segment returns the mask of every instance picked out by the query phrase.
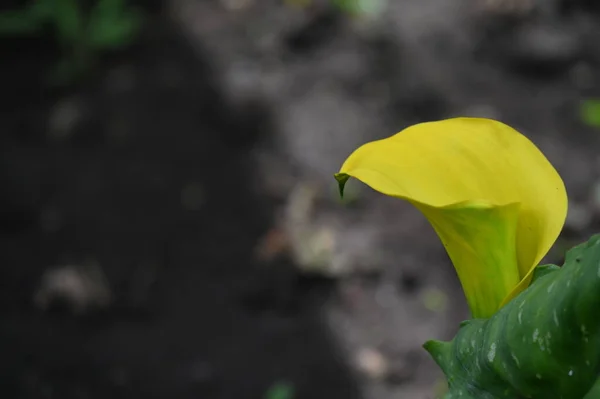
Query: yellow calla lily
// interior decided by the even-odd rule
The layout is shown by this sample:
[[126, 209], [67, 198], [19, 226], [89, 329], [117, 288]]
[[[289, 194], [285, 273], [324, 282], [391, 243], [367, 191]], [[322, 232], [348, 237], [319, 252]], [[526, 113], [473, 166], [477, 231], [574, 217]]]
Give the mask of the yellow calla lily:
[[507, 302], [528, 286], [534, 269], [556, 240], [564, 224], [567, 211], [567, 194], [561, 177], [539, 149], [527, 138], [512, 128], [498, 121], [480, 118], [454, 118], [445, 120], [414, 125], [389, 138], [368, 143], [359, 148], [349, 156], [336, 176], [342, 190], [347, 179], [354, 177], [381, 193], [409, 201], [425, 215], [442, 241], [457, 272], [473, 316], [477, 318], [488, 318]]

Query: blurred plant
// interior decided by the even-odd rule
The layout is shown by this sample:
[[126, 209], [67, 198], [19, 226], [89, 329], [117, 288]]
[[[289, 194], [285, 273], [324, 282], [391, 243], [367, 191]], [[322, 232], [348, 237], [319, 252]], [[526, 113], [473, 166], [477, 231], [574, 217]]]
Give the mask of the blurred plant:
[[[330, 0], [331, 5], [338, 10], [346, 14], [353, 16], [376, 16], [382, 13], [387, 5], [387, 0]], [[297, 7], [305, 8], [313, 4], [314, 0], [285, 0], [286, 4]]]
[[462, 323], [456, 337], [450, 342], [428, 341], [424, 346], [447, 376], [449, 390], [445, 398], [481, 399], [520, 398], [543, 399], [579, 398], [598, 399], [592, 388], [600, 372], [600, 319], [596, 316], [600, 305], [600, 234], [570, 250], [563, 266], [537, 265], [555, 242], [565, 222], [567, 210], [567, 194], [561, 178], [550, 163], [534, 144], [511, 127], [493, 120], [478, 118], [456, 118], [412, 126], [390, 138], [365, 144], [349, 156], [336, 176], [342, 193], [348, 178], [354, 177], [381, 193], [409, 201], [426, 216], [443, 243], [455, 267], [467, 299], [473, 318]]
[[271, 386], [265, 394], [264, 399], [294, 399], [294, 389], [293, 385], [287, 382], [278, 382]]
[[387, 4], [387, 0], [330, 0], [335, 7], [348, 14], [358, 16], [364, 15], [369, 16], [375, 16], [380, 14], [383, 10]]
[[63, 53], [63, 58], [55, 67], [50, 76], [51, 83], [61, 84], [70, 83], [87, 72], [97, 58], [100, 52], [122, 48], [132, 43], [141, 28], [141, 14], [134, 8], [127, 6], [126, 0], [98, 0], [86, 11], [79, 0], [34, 0], [23, 8], [19, 9], [0, 12], [0, 36], [31, 36], [43, 33], [44, 29], [49, 26], [53, 29], [57, 41]]
[[589, 99], [584, 101], [581, 105], [580, 112], [580, 116], [583, 122], [591, 127], [600, 128], [600, 99]]

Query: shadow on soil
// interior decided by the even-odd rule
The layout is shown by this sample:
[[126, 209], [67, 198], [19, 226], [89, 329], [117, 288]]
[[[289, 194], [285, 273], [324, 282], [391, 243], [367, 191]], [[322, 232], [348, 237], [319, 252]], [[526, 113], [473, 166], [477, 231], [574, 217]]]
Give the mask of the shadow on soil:
[[[253, 169], [248, 150], [269, 131], [269, 112], [256, 103], [246, 109], [232, 109], [222, 99], [207, 61], [202, 59], [162, 21], [132, 51], [105, 59], [85, 84], [66, 90], [46, 90], [41, 74], [56, 58], [50, 44], [34, 40], [11, 40], [0, 70], [2, 92], [0, 102], [0, 183], [3, 190], [0, 213], [0, 398], [228, 398], [261, 398], [271, 384], [285, 380], [295, 385], [295, 399], [358, 398], [355, 386], [320, 319], [320, 308], [331, 291], [332, 283], [300, 277], [285, 259], [266, 268], [253, 261], [255, 242], [270, 226], [273, 208], [269, 199], [261, 197], [250, 185]], [[59, 301], [49, 301], [44, 311], [32, 301], [42, 276], [49, 267], [92, 261], [101, 267], [110, 288], [110, 305], [75, 316]]]

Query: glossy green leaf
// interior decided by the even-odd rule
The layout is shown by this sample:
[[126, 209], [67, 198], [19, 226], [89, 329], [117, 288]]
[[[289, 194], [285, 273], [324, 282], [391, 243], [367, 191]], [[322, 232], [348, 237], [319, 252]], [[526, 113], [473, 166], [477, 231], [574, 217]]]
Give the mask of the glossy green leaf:
[[600, 398], [600, 379], [598, 379], [593, 387], [583, 399], [596, 399]]
[[[505, 399], [581, 399], [591, 390], [600, 372], [600, 235], [595, 235], [587, 242], [568, 251], [563, 267], [549, 266], [539, 267], [534, 276], [533, 284], [489, 319], [475, 319], [463, 323], [454, 340], [450, 342], [428, 341], [425, 347], [443, 370], [448, 379], [449, 391], [445, 398]], [[585, 399], [597, 399], [598, 395], [589, 397]]]

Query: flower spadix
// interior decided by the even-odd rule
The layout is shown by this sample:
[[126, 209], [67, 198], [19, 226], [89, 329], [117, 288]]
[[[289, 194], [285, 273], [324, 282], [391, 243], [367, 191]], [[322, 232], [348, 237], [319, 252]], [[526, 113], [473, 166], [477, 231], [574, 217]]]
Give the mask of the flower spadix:
[[345, 182], [353, 176], [380, 193], [409, 201], [426, 216], [441, 240], [457, 272], [473, 316], [477, 318], [489, 317], [508, 301], [528, 286], [534, 268], [552, 246], [562, 229], [567, 214], [567, 195], [562, 179], [540, 150], [527, 138], [509, 126], [494, 120], [478, 118], [455, 118], [414, 125], [389, 138], [368, 143], [360, 147], [349, 156], [336, 176], [342, 193]]

